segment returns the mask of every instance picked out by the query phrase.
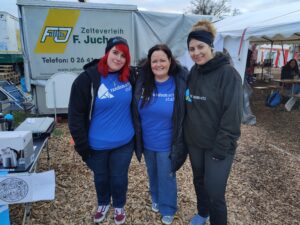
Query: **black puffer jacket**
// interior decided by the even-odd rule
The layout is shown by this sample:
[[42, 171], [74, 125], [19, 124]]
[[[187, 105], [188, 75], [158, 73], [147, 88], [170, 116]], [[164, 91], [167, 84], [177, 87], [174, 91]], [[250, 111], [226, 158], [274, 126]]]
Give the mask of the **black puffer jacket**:
[[[88, 136], [91, 117], [96, 96], [101, 83], [101, 76], [97, 69], [99, 58], [89, 63], [84, 66], [85, 71], [80, 74], [75, 80], [72, 85], [69, 103], [68, 110], [68, 121], [69, 129], [75, 143], [75, 149], [84, 159], [84, 155], [87, 155], [90, 149], [89, 145]], [[133, 87], [134, 79], [133, 72], [130, 77], [130, 81]]]
[[[187, 155], [187, 150], [184, 143], [183, 134], [183, 123], [185, 111], [185, 99], [186, 81], [188, 72], [185, 68], [181, 68], [178, 74], [174, 74], [175, 85], [176, 83], [175, 92], [175, 97], [173, 113], [173, 118], [172, 116], [173, 124], [172, 147], [170, 156], [171, 160], [172, 170], [174, 172], [178, 170], [182, 166], [186, 159]], [[143, 146], [143, 141], [141, 124], [140, 117], [138, 111], [138, 103], [141, 97], [144, 80], [144, 76], [142, 72], [140, 72], [136, 84], [134, 93], [133, 106], [134, 123], [135, 127], [136, 135], [136, 153], [140, 161], [144, 149]]]
[[194, 65], [189, 74], [188, 88], [190, 93], [190, 99], [186, 101], [186, 115], [184, 125], [184, 133], [186, 144], [201, 149], [212, 150], [214, 158], [224, 159], [227, 154], [235, 154], [236, 142], [240, 135], [240, 129], [242, 113], [242, 85], [241, 78], [237, 71], [231, 66], [227, 57], [221, 53], [217, 53], [215, 57], [202, 66]]

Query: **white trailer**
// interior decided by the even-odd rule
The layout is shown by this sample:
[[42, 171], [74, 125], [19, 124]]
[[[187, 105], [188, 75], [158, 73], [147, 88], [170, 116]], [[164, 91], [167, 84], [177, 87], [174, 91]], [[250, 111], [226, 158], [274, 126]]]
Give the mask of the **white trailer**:
[[[19, 15], [21, 23], [21, 30], [24, 52], [25, 74], [27, 89], [32, 90], [35, 101], [37, 112], [41, 114], [66, 113], [68, 103], [70, 87], [73, 79], [72, 74], [78, 75], [82, 70], [83, 65], [103, 55], [108, 38], [115, 36], [122, 36], [128, 40], [132, 58], [132, 65], [135, 66], [139, 60], [145, 57], [149, 48], [158, 43], [165, 43], [169, 45], [176, 57], [183, 62], [187, 50], [186, 39], [192, 24], [202, 19], [213, 20], [213, 16], [203, 16], [139, 11], [135, 5], [104, 4], [71, 2], [59, 2], [35, 0], [18, 0], [17, 4], [19, 8]], [[63, 78], [68, 75], [68, 79]]]
[[20, 33], [19, 22], [17, 18], [13, 16], [6, 12], [0, 11], [0, 64], [12, 64], [19, 63], [23, 62], [22, 52], [21, 50]]

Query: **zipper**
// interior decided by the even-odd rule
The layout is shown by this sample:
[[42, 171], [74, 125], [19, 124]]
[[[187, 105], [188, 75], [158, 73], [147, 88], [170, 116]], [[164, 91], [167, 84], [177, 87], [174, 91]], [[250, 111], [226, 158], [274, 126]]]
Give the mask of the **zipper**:
[[89, 114], [89, 121], [91, 121], [92, 113], [92, 111], [94, 103], [94, 89], [92, 81], [91, 83], [91, 104]]

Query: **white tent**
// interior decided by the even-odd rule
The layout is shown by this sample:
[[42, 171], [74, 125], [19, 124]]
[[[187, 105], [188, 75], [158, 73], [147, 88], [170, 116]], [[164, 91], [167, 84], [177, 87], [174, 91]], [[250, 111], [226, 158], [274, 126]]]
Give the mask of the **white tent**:
[[296, 2], [294, 3], [287, 3], [282, 6], [264, 9], [253, 12], [251, 12], [236, 16], [227, 18], [221, 21], [216, 22], [217, 31], [218, 31], [215, 43], [215, 50], [222, 51], [225, 47], [231, 55], [235, 67], [239, 72], [243, 79], [246, 65], [247, 53], [250, 42], [279, 44], [284, 43], [300, 43], [300, 2]]
[[97, 3], [88, 3], [35, 0], [18, 0], [19, 11], [24, 57], [24, 61], [26, 86], [28, 90], [32, 89], [37, 110], [39, 114], [52, 114], [57, 105], [57, 113], [66, 113], [69, 96], [68, 88], [72, 86], [72, 75], [68, 74], [70, 78], [64, 80], [64, 87], [61, 89], [56, 80], [52, 80], [49, 84], [49, 89], [46, 82], [55, 74], [60, 74], [68, 72], [78, 74], [82, 72], [83, 65], [103, 55], [108, 39], [113, 36], [121, 36], [127, 39], [131, 54], [131, 62], [132, 66], [136, 66], [140, 60], [147, 56], [148, 50], [154, 45], [160, 43], [166, 43], [171, 48], [174, 55], [184, 65], [188, 66], [186, 62], [191, 58], [184, 52], [187, 51], [186, 39], [190, 29], [193, 24], [202, 19], [213, 20], [214, 16], [189, 15], [181, 14], [152, 12], [146, 11], [139, 11], [135, 5], [128, 5]]

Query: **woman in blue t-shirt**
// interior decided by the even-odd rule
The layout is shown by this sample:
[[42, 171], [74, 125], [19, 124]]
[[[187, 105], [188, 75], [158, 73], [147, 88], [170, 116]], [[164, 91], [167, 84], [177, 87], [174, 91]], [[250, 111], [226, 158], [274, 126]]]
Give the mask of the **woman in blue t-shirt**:
[[116, 224], [124, 224], [126, 217], [124, 209], [128, 184], [128, 168], [132, 157], [134, 129], [131, 112], [132, 91], [132, 87], [129, 81], [130, 77], [129, 64], [130, 66], [130, 56], [127, 41], [121, 37], [113, 37], [108, 40], [104, 55], [100, 60], [96, 60], [84, 66], [85, 71], [78, 76], [72, 86], [69, 105], [68, 119], [70, 131], [75, 143], [75, 148], [84, 161], [94, 174], [94, 179], [97, 196], [98, 208], [94, 216], [94, 222], [98, 223], [104, 220], [108, 211], [112, 199], [112, 206], [115, 208], [114, 213], [114, 219]]
[[160, 44], [153, 47], [148, 51], [148, 56], [141, 68], [135, 89], [134, 100], [135, 108], [134, 113], [137, 143], [136, 147], [138, 152], [143, 152], [148, 172], [152, 202], [152, 211], [162, 214], [162, 224], [172, 224], [174, 216], [177, 210], [177, 190], [175, 173], [182, 165], [186, 158], [187, 152], [184, 147], [182, 133], [182, 126], [184, 114], [184, 109], [185, 83], [187, 71], [180, 66], [173, 57], [170, 49], [165, 45]]

